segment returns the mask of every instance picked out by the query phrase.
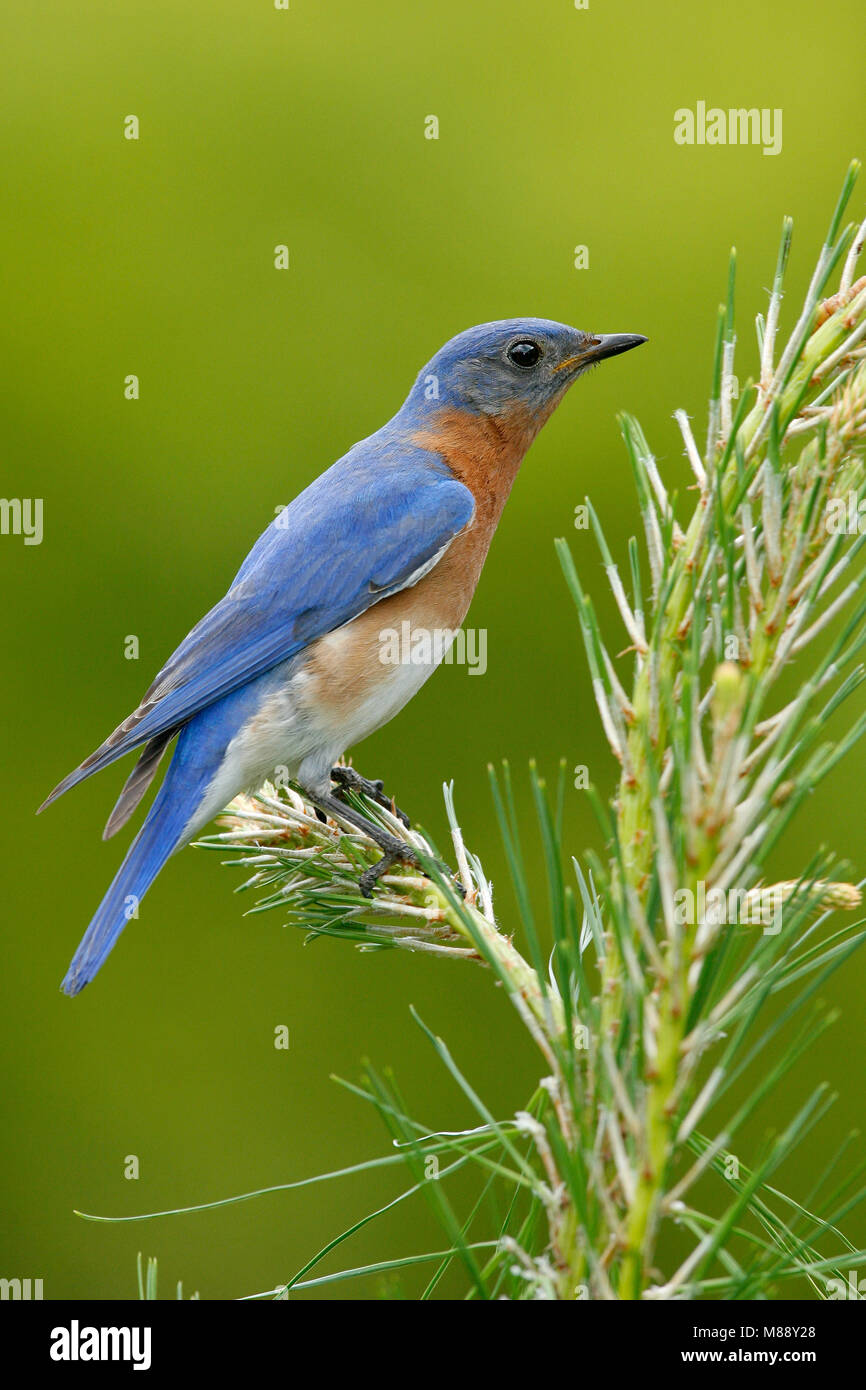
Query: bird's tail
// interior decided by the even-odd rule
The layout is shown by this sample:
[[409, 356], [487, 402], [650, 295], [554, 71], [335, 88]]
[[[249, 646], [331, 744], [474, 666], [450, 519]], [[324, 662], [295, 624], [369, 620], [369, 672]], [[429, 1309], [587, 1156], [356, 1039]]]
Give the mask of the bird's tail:
[[184, 832], [190, 818], [190, 806], [196, 804], [195, 793], [202, 789], [187, 785], [181, 788], [171, 774], [178, 759], [176, 755], [158, 795], [90, 924], [73, 958], [61, 987], [67, 995], [75, 996], [93, 979], [107, 958], [128, 921], [137, 917], [139, 903], [169, 857], [186, 839]]

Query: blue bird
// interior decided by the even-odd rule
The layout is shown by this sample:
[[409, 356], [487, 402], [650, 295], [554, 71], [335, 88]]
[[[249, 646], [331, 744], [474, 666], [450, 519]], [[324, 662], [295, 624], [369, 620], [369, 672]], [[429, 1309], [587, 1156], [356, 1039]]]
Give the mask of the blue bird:
[[[392, 718], [428, 678], [444, 651], [433, 649], [428, 663], [383, 664], [381, 635], [384, 630], [458, 631], [464, 619], [497, 524], [526, 450], [572, 383], [592, 365], [647, 341], [640, 335], [592, 335], [553, 321], [527, 317], [479, 325], [452, 338], [421, 371], [404, 404], [387, 424], [351, 449], [280, 512], [254, 545], [225, 596], [189, 633], [153, 681], [136, 710], [49, 795], [41, 810], [68, 789], [139, 747], [143, 748], [107, 823], [104, 839], [124, 826], [144, 796], [171, 741], [178, 740], [160, 791], [77, 949], [61, 988], [75, 996], [99, 971], [137, 905], [169, 857], [196, 836], [238, 793], [258, 789], [277, 767], [284, 767], [314, 805], [364, 830], [382, 850], [382, 859], [362, 876], [361, 887], [368, 894], [380, 873], [398, 861], [414, 862], [410, 848], [340, 801], [339, 791], [353, 775], [334, 766], [344, 751]], [[354, 784], [378, 795], [379, 785], [354, 776]]]

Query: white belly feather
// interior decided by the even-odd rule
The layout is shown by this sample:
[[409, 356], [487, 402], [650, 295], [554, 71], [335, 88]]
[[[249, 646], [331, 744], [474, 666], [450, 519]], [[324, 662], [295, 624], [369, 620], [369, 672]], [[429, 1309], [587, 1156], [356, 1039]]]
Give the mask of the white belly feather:
[[221, 765], [183, 836], [189, 840], [240, 792], [253, 791], [280, 773], [315, 791], [330, 788], [330, 769], [344, 752], [390, 720], [410, 700], [439, 664], [451, 642], [447, 641], [426, 660], [379, 661], [379, 647], [358, 670], [358, 678], [350, 698], [329, 699], [327, 670], [342, 671], [354, 654], [354, 622], [321, 637], [309, 651], [284, 666], [285, 681], [266, 694], [259, 709], [230, 741]]

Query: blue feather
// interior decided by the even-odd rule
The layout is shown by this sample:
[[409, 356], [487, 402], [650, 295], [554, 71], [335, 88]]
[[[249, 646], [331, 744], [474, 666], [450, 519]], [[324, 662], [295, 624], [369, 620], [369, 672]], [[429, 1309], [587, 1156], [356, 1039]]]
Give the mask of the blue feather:
[[138, 905], [169, 857], [187, 841], [184, 832], [193, 819], [209, 785], [221, 765], [227, 745], [261, 702], [263, 685], [261, 681], [237, 691], [193, 719], [182, 729], [167, 774], [146, 818], [89, 925], [60, 987], [69, 995], [78, 994], [97, 974], [129, 920], [137, 913]]
[[401, 587], [469, 523], [474, 511], [473, 494], [431, 455], [406, 443], [397, 451], [388, 427], [362, 443], [312, 483], [268, 527], [250, 553], [225, 597], [193, 628], [157, 676], [138, 707], [100, 747], [54, 789], [40, 810], [72, 787], [148, 740], [184, 724], [202, 709], [283, 662], [317, 638], [347, 622]]

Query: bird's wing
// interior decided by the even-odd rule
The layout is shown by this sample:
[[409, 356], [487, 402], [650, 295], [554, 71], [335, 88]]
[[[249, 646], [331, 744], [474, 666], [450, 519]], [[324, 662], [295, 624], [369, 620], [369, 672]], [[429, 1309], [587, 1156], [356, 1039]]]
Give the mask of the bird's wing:
[[374, 456], [353, 459], [354, 451], [314, 482], [271, 523], [248, 556], [226, 596], [193, 628], [154, 680], [139, 706], [93, 754], [59, 784], [43, 805], [147, 740], [178, 729], [199, 711], [288, 658], [320, 636], [348, 622], [381, 599], [417, 582], [439, 559], [456, 535], [472, 522], [474, 496], [460, 481], [419, 459], [399, 468]]

